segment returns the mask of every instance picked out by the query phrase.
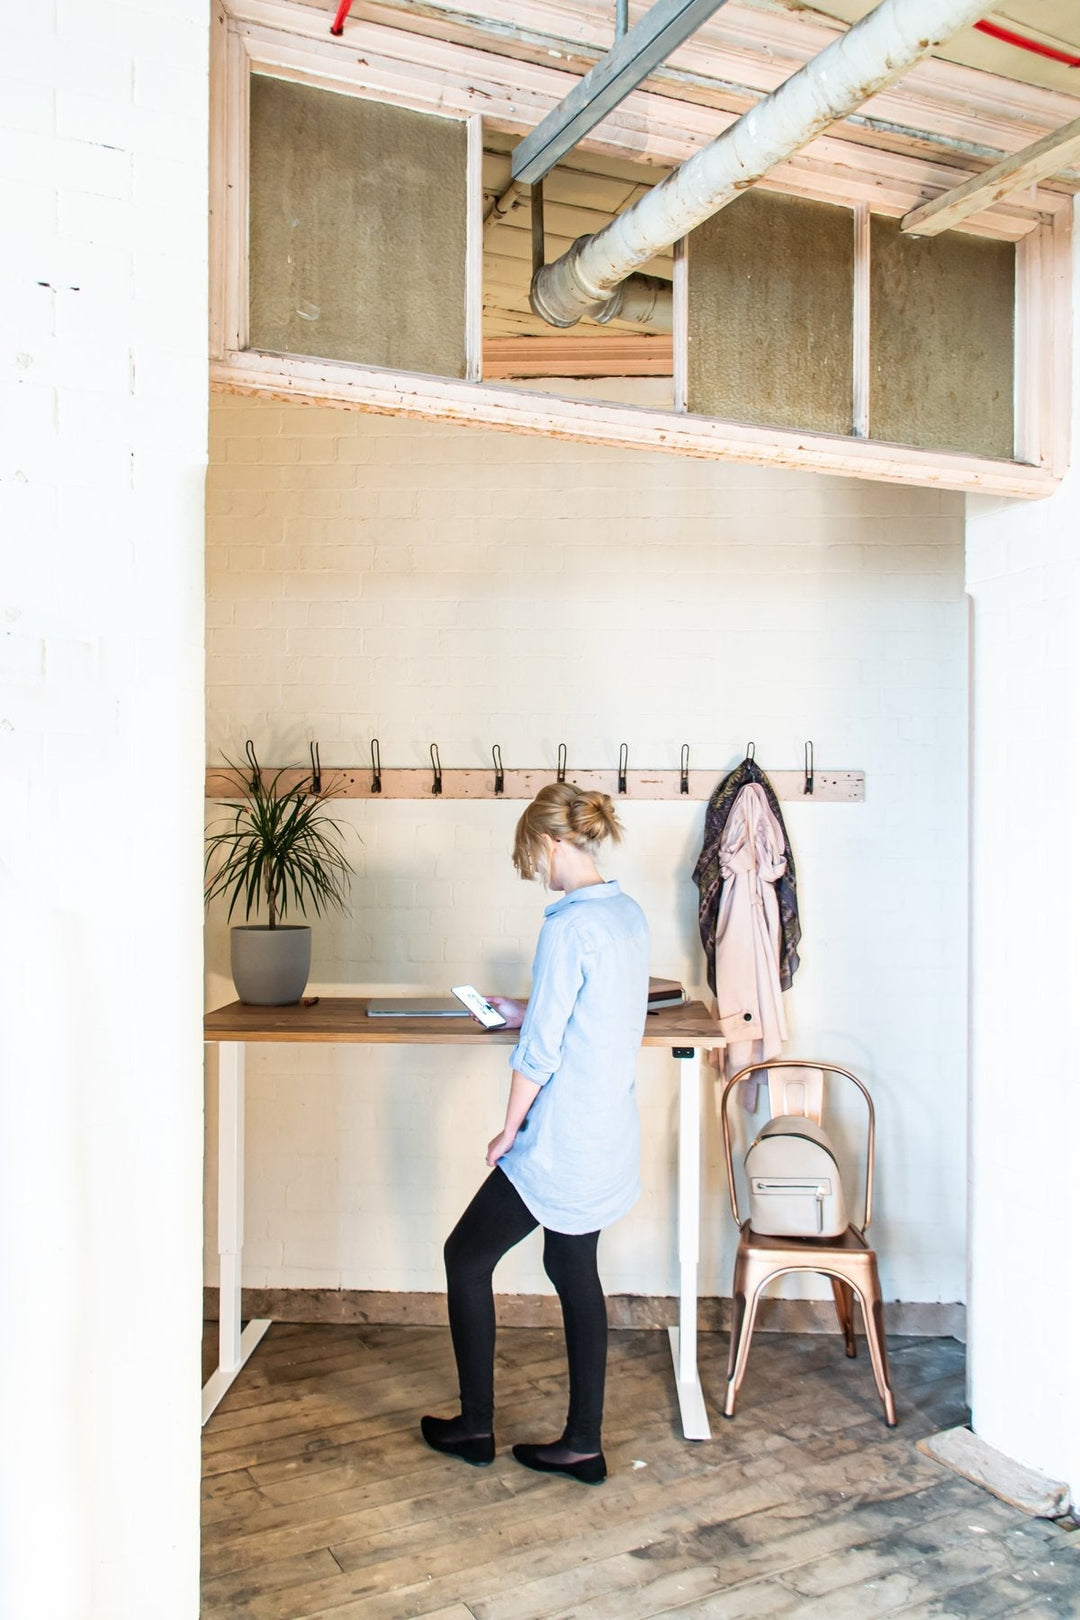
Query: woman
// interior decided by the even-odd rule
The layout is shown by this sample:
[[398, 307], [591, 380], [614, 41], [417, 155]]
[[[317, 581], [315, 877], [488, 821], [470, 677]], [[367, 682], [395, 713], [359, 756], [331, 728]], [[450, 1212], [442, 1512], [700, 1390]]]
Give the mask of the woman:
[[645, 1020], [648, 984], [648, 930], [641, 908], [596, 870], [596, 856], [603, 839], [622, 835], [610, 797], [563, 782], [544, 787], [517, 824], [513, 861], [523, 879], [538, 877], [564, 897], [547, 907], [534, 961], [532, 993], [527, 1003], [491, 997], [520, 1037], [510, 1060], [513, 1072], [504, 1127], [488, 1146], [486, 1160], [492, 1171], [445, 1244], [449, 1315], [462, 1407], [456, 1418], [422, 1418], [422, 1437], [435, 1449], [481, 1467], [493, 1461], [494, 1267], [504, 1254], [539, 1225], [544, 1227], [544, 1264], [562, 1305], [569, 1371], [569, 1411], [562, 1438], [550, 1444], [515, 1444], [512, 1455], [525, 1467], [599, 1485], [607, 1476], [601, 1441], [607, 1338], [607, 1310], [597, 1268], [599, 1230], [623, 1216], [638, 1197], [639, 1129], [635, 1095], [636, 1060]]

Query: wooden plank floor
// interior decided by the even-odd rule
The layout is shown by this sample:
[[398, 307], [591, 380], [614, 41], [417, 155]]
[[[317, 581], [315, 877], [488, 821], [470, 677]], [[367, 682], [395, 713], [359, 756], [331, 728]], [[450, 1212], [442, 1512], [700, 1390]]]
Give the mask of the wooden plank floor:
[[550, 1438], [561, 1430], [565, 1386], [562, 1334], [533, 1328], [500, 1331], [497, 1375], [499, 1455], [491, 1469], [475, 1470], [426, 1450], [417, 1433], [420, 1412], [451, 1412], [455, 1387], [448, 1334], [444, 1329], [276, 1324], [205, 1429], [203, 1620], [599, 1620], [707, 1620], [784, 1615], [804, 1619], [1080, 1615], [1080, 1534], [1019, 1514], [915, 1451], [917, 1438], [963, 1421], [963, 1348], [953, 1340], [890, 1340], [901, 1426], [885, 1429], [864, 1348], [848, 1363], [839, 1337], [758, 1334], [735, 1420], [719, 1417], [727, 1338], [706, 1333], [701, 1340], [702, 1380], [716, 1435], [710, 1443], [686, 1443], [680, 1436], [666, 1333], [628, 1330], [612, 1334], [605, 1439], [610, 1479], [599, 1489], [523, 1471], [508, 1454], [514, 1440]]

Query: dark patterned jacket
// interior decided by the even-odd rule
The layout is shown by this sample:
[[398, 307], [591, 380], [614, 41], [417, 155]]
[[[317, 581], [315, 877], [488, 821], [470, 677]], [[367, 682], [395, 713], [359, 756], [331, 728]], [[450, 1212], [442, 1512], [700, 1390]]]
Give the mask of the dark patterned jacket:
[[797, 949], [801, 934], [797, 905], [795, 864], [777, 798], [765, 775], [749, 756], [725, 777], [714, 791], [707, 806], [702, 850], [692, 876], [699, 890], [699, 930], [707, 961], [708, 983], [714, 994], [716, 990], [715, 961], [715, 931], [723, 886], [720, 853], [723, 830], [738, 794], [749, 783], [760, 783], [783, 833], [786, 871], [777, 884], [781, 929], [779, 973], [781, 989], [789, 989], [800, 960]]

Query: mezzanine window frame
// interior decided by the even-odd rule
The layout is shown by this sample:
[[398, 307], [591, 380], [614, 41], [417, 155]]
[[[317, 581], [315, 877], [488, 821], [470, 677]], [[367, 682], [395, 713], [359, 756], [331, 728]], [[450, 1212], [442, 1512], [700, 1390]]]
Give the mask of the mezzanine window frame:
[[[287, 0], [218, 0], [213, 19], [211, 181], [211, 381], [218, 390], [312, 399], [350, 408], [523, 431], [577, 440], [815, 470], [888, 481], [1029, 497], [1049, 494], [1068, 463], [1071, 199], [1040, 192], [987, 212], [973, 232], [1017, 241], [1015, 345], [1014, 460], [886, 444], [866, 437], [868, 328], [858, 247], [860, 220], [868, 236], [869, 210], [897, 216], [924, 196], [926, 163], [823, 138], [769, 175], [765, 188], [853, 207], [856, 220], [856, 271], [853, 288], [855, 433], [850, 437], [749, 425], [692, 415], [686, 412], [686, 256], [675, 252], [674, 409], [659, 411], [508, 389], [482, 380], [482, 121], [522, 134], [537, 124], [576, 76], [371, 22], [350, 27], [344, 42], [328, 37], [321, 13]], [[263, 354], [247, 347], [248, 86], [253, 71], [464, 121], [468, 132], [468, 200], [465, 382], [301, 356]], [[679, 102], [677, 124], [670, 99], [639, 90], [584, 144], [603, 152], [675, 163], [724, 125], [717, 109]], [[834, 149], [843, 143], [846, 171], [838, 175]]]

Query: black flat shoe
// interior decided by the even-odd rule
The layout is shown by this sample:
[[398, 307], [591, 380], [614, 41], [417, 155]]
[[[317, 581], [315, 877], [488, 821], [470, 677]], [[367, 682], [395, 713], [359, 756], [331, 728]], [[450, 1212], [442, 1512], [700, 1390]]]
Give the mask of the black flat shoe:
[[572, 1462], [558, 1463], [547, 1460], [539, 1455], [546, 1447], [522, 1443], [512, 1446], [512, 1455], [523, 1466], [539, 1473], [563, 1475], [584, 1484], [599, 1485], [606, 1479], [606, 1463], [603, 1453]]
[[450, 1437], [460, 1426], [460, 1419], [443, 1419], [431, 1416], [423, 1416], [420, 1425], [423, 1439], [430, 1448], [438, 1452], [456, 1457], [473, 1466], [479, 1467], [488, 1466], [494, 1461], [495, 1447], [493, 1435], [461, 1438]]

